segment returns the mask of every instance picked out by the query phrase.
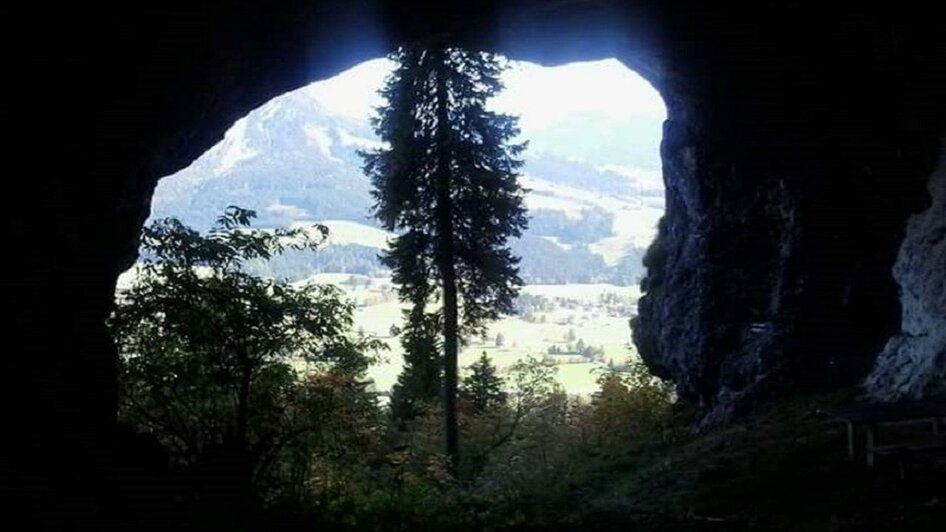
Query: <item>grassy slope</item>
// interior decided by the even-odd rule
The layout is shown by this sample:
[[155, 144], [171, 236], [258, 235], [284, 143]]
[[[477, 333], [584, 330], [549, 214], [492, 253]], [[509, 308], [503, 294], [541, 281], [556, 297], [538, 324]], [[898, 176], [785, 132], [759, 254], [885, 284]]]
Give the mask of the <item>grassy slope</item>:
[[946, 474], [941, 470], [913, 468], [909, 482], [899, 482], [893, 464], [880, 464], [872, 474], [860, 464], [847, 463], [845, 455], [846, 437], [841, 427], [815, 414], [817, 407], [845, 400], [836, 396], [796, 401], [756, 415], [736, 425], [702, 436], [685, 436], [675, 444], [631, 449], [621, 456], [603, 460], [586, 481], [587, 488], [569, 521], [591, 529], [624, 529], [634, 523], [642, 530], [766, 530], [789, 531], [946, 530]]

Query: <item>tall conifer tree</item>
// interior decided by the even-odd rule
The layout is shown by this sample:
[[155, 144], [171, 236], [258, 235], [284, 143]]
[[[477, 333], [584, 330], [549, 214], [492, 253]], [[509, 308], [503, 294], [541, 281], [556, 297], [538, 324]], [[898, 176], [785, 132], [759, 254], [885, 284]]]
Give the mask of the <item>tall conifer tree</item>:
[[[402, 47], [391, 55], [397, 66], [381, 93], [388, 103], [380, 109], [373, 126], [388, 147], [364, 153], [365, 171], [374, 184], [375, 214], [385, 228], [398, 234], [381, 260], [391, 269], [401, 299], [412, 306], [405, 314], [409, 342], [422, 347], [412, 352], [406, 344], [406, 366], [395, 392], [399, 400], [421, 401], [428, 399], [433, 382], [442, 375], [447, 454], [455, 465], [459, 454], [456, 412], [458, 348], [462, 337], [483, 334], [486, 323], [514, 310], [512, 304], [522, 282], [518, 274], [518, 259], [508, 250], [508, 238], [520, 236], [527, 222], [518, 172], [525, 145], [510, 142], [519, 132], [516, 118], [487, 110], [486, 101], [503, 89], [499, 77], [505, 66], [501, 58], [492, 53], [469, 51], [450, 46], [439, 45], [426, 47]], [[430, 336], [432, 322], [440, 332], [439, 342]], [[433, 345], [442, 356], [430, 357]], [[442, 306], [434, 305], [439, 296]]]

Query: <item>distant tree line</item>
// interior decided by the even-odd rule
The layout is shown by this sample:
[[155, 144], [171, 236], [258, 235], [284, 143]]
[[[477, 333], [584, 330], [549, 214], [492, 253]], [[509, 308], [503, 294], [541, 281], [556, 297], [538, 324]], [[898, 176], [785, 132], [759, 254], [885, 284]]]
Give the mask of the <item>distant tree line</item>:
[[612, 235], [614, 218], [612, 214], [599, 208], [586, 208], [581, 211], [579, 218], [573, 218], [558, 210], [538, 209], [529, 212], [529, 229], [526, 234], [532, 236], [555, 236], [562, 244], [577, 244], [594, 242]]
[[601, 346], [596, 346], [586, 345], [583, 339], [579, 338], [576, 343], [573, 339], [568, 341], [563, 347], [557, 344], [550, 345], [547, 350], [547, 355], [576, 355], [594, 362], [604, 362], [604, 348]]
[[633, 192], [628, 178], [613, 172], [600, 170], [587, 163], [567, 159], [546, 153], [539, 156], [527, 158], [524, 170], [529, 175], [538, 176], [545, 180], [586, 190], [592, 190], [604, 194], [618, 196], [626, 196]]
[[[615, 266], [608, 266], [600, 256], [591, 252], [586, 246], [576, 244], [572, 249], [566, 250], [547, 240], [528, 235], [510, 241], [511, 248], [521, 259], [519, 266], [521, 279], [528, 284], [608, 283], [623, 286], [637, 284], [644, 270], [641, 261], [641, 251], [634, 248]], [[320, 273], [346, 273], [371, 276], [389, 276], [391, 271], [378, 261], [379, 249], [353, 244], [327, 246], [314, 256], [294, 250], [290, 250], [268, 262], [250, 261], [247, 265], [247, 271], [260, 275], [298, 281]]]
[[511, 246], [514, 252], [522, 258], [520, 265], [520, 274], [527, 284], [609, 283], [620, 285], [631, 285], [644, 269], [639, 263], [635, 268], [633, 260], [625, 263], [620, 270], [608, 266], [600, 255], [591, 252], [586, 246], [577, 244], [567, 251], [554, 243], [535, 236], [527, 235], [522, 238], [512, 241]]
[[332, 245], [322, 248], [318, 254], [305, 253], [298, 250], [290, 250], [268, 261], [253, 260], [247, 264], [247, 271], [257, 275], [270, 277], [285, 278], [291, 281], [303, 280], [314, 275], [322, 273], [345, 273], [369, 276], [387, 276], [391, 271], [378, 261], [379, 250], [371, 247], [350, 244], [348, 245]]

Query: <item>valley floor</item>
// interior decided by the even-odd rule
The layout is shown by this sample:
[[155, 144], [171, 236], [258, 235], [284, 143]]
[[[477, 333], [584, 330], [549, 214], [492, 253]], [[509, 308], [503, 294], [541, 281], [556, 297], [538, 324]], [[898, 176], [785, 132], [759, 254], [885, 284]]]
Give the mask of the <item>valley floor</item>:
[[[619, 365], [638, 356], [630, 338], [629, 319], [636, 310], [636, 301], [640, 294], [637, 286], [618, 286], [606, 284], [568, 284], [564, 285], [528, 285], [523, 288], [519, 302], [520, 312], [490, 324], [487, 334], [482, 338], [472, 339], [460, 352], [460, 367], [471, 365], [484, 351], [501, 371], [520, 360], [532, 357], [555, 366], [557, 379], [568, 394], [587, 396], [597, 389], [596, 379], [609, 363]], [[390, 349], [382, 354], [382, 361], [370, 368], [369, 374], [379, 392], [388, 392], [402, 369], [402, 350], [397, 337], [391, 335], [391, 328], [403, 324], [402, 311], [405, 307], [399, 303], [390, 279], [346, 274], [321, 274], [310, 278], [311, 282], [335, 284], [356, 304], [354, 329], [359, 333], [381, 339]]]

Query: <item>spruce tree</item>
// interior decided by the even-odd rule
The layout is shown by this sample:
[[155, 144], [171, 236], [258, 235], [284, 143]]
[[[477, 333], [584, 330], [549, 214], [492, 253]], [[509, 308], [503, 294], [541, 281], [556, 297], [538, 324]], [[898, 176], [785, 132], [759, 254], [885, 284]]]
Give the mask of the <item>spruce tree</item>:
[[460, 396], [471, 403], [474, 411], [478, 413], [506, 404], [507, 395], [503, 390], [504, 382], [502, 378], [498, 376], [496, 367], [492, 365], [487, 355], [484, 351], [477, 362], [469, 366], [471, 373], [463, 382], [460, 392]]
[[393, 417], [400, 422], [412, 419], [421, 413], [422, 406], [433, 403], [442, 395], [443, 373], [443, 361], [440, 352], [441, 343], [439, 339], [441, 328], [438, 315], [434, 313], [427, 313], [423, 304], [412, 308], [405, 312], [405, 327], [398, 331], [404, 351], [404, 368], [391, 392], [391, 412]]
[[[455, 465], [459, 454], [456, 413], [458, 348], [461, 338], [482, 334], [486, 323], [513, 311], [513, 301], [522, 282], [518, 274], [518, 258], [512, 255], [507, 244], [509, 237], [519, 237], [527, 222], [518, 172], [525, 145], [510, 142], [518, 133], [517, 118], [489, 111], [485, 102], [503, 88], [499, 78], [505, 64], [497, 55], [441, 45], [429, 47], [402, 47], [391, 55], [397, 66], [380, 93], [387, 100], [373, 123], [377, 133], [388, 146], [363, 154], [366, 173], [373, 182], [374, 213], [385, 228], [398, 234], [381, 260], [391, 269], [401, 300], [410, 304], [407, 327], [427, 332], [431, 319], [439, 324], [442, 354], [440, 361], [408, 352], [406, 373], [420, 373], [420, 377], [401, 378], [401, 382], [417, 389], [400, 388], [401, 394], [427, 393], [440, 368], [419, 367], [442, 362], [447, 454]], [[430, 305], [439, 298], [442, 306]]]

